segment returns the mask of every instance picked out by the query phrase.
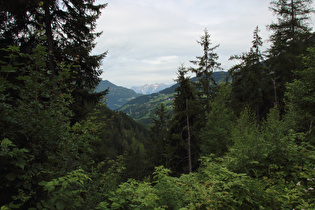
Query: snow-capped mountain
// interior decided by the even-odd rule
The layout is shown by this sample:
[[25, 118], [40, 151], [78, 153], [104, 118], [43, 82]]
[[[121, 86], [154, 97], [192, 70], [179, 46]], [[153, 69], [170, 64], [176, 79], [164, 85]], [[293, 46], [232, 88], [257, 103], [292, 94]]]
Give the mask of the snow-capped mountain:
[[135, 87], [131, 87], [131, 89], [135, 91], [136, 93], [145, 94], [149, 94], [158, 92], [162, 90], [171, 86], [172, 85], [167, 85], [163, 83], [158, 83], [154, 84], [146, 84], [142, 86]]

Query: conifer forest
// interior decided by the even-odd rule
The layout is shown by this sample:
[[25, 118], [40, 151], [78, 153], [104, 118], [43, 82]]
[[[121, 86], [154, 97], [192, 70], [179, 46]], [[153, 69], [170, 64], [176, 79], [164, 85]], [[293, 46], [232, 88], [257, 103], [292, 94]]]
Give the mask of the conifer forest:
[[[185, 65], [178, 65], [176, 80], [177, 85], [171, 109], [163, 103], [156, 107], [154, 117], [149, 125], [140, 124], [124, 113], [109, 109], [104, 102], [108, 90], [96, 92], [102, 71], [100, 66], [107, 53], [91, 54], [102, 32], [96, 31], [96, 22], [108, 4], [96, 4], [94, 0], [13, 0], [0, 2], [0, 204], [1, 210], [20, 209], [207, 209], [315, 209], [315, 38], [310, 17], [314, 10], [311, 0], [271, 0], [270, 12], [274, 14], [274, 21], [267, 26], [270, 31], [270, 45], [265, 52], [259, 26], [253, 28], [251, 48], [238, 55], [230, 55], [236, 64], [229, 69], [222, 69], [216, 49], [220, 46], [211, 42], [211, 31], [205, 29], [197, 43], [203, 53]], [[228, 72], [226, 79], [217, 82], [213, 77], [213, 73], [218, 71]], [[194, 82], [191, 75], [197, 78]]]

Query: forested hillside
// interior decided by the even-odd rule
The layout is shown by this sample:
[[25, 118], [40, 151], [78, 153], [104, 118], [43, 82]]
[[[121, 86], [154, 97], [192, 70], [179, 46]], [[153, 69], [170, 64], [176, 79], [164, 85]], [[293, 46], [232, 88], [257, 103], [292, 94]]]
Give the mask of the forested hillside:
[[123, 112], [135, 120], [145, 125], [150, 125], [154, 116], [155, 109], [162, 103], [167, 107], [170, 112], [172, 109], [172, 104], [174, 99], [173, 94], [169, 94], [153, 93], [154, 94], [140, 96], [128, 102], [118, 109], [118, 110]]
[[129, 101], [141, 95], [142, 94], [138, 94], [134, 91], [130, 89], [123, 87], [115, 85], [107, 80], [102, 80], [98, 85], [95, 90], [97, 93], [104, 91], [108, 89], [108, 93], [106, 94], [106, 98], [104, 102], [106, 103], [107, 107], [113, 110], [116, 110]]
[[[254, 28], [251, 48], [240, 55], [233, 55], [229, 58], [237, 62], [231, 69], [222, 69], [217, 50], [220, 46], [212, 43], [208, 29], [197, 41], [202, 53], [189, 62], [190, 66], [180, 65], [177, 70], [176, 86], [171, 100], [166, 104], [156, 99], [159, 105], [155, 110], [151, 126], [147, 129], [122, 112], [112, 111], [102, 103], [107, 91], [93, 93], [100, 80], [100, 64], [106, 53], [91, 55], [96, 44], [94, 40], [102, 34], [96, 30], [96, 22], [106, 5], [98, 5], [90, 0], [12, 1], [1, 1], [0, 36], [0, 176], [0, 210], [13, 209], [315, 209], [315, 134], [314, 130], [315, 112], [315, 57], [314, 34], [311, 27], [310, 14], [314, 11], [309, 0], [273, 0], [269, 5], [276, 18], [268, 27], [271, 31], [270, 46], [266, 52], [262, 52], [263, 44], [259, 27]], [[220, 83], [214, 78], [215, 72], [226, 70], [232, 79]], [[193, 83], [188, 75], [194, 75], [197, 81]], [[170, 114], [168, 106], [173, 107]]]

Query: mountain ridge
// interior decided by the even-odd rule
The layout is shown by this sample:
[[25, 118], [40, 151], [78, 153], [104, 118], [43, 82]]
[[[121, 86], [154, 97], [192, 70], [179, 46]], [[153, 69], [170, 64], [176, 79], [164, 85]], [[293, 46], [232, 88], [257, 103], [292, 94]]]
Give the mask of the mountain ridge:
[[125, 88], [127, 87], [118, 86], [114, 84], [107, 80], [102, 80], [98, 85], [95, 90], [95, 92], [100, 92], [106, 90], [108, 87], [109, 91], [108, 94], [106, 96], [107, 100], [106, 103], [108, 108], [112, 110], [116, 110], [129, 101], [141, 95], [137, 93], [131, 89]]

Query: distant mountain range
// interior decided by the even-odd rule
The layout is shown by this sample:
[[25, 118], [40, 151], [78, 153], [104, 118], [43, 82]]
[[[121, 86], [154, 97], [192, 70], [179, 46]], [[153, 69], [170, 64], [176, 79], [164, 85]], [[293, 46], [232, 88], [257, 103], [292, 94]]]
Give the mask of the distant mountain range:
[[142, 94], [150, 94], [158, 92], [162, 90], [171, 86], [172, 85], [167, 85], [163, 83], [157, 83], [155, 84], [146, 84], [142, 86], [132, 87], [130, 88], [133, 90], [137, 93]]
[[141, 95], [141, 94], [136, 93], [135, 91], [124, 87], [118, 86], [112, 83], [107, 80], [102, 80], [96, 88], [95, 90], [96, 92], [100, 92], [106, 90], [108, 87], [109, 91], [107, 95], [106, 94], [107, 100], [107, 102], [106, 103], [108, 108], [112, 109], [110, 110], [115, 110], [119, 108], [126, 103], [131, 100]]
[[[173, 106], [174, 95], [175, 89], [180, 85], [176, 84], [172, 85], [172, 86], [158, 92], [159, 93], [154, 93], [147, 95], [143, 95], [133, 99], [129, 101], [117, 110], [122, 111], [137, 121], [143, 124], [147, 125], [151, 124], [154, 116], [155, 109], [162, 103], [172, 112]], [[219, 72], [213, 72], [213, 76], [216, 82], [219, 82], [226, 79], [227, 72], [221, 71]], [[192, 83], [198, 81], [197, 77], [191, 79]]]

